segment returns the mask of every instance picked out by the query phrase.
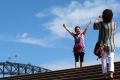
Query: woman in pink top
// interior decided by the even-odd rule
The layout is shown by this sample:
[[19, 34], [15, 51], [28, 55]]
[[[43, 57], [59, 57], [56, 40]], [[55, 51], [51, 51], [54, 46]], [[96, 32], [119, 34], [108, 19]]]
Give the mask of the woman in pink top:
[[73, 51], [74, 52], [75, 62], [75, 68], [77, 68], [77, 62], [79, 62], [79, 57], [80, 59], [80, 67], [84, 66], [83, 65], [84, 57], [85, 52], [84, 45], [84, 37], [86, 34], [86, 33], [90, 26], [91, 22], [92, 21], [90, 21], [86, 28], [83, 32], [81, 32], [81, 28], [78, 26], [75, 27], [75, 32], [70, 31], [66, 26], [66, 24], [63, 24], [63, 26], [71, 35], [74, 39], [74, 43], [75, 41]]

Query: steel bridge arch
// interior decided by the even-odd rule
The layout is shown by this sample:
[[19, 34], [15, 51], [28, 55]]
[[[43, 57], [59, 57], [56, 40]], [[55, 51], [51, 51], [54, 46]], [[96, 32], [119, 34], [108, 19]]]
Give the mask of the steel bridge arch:
[[2, 77], [9, 76], [13, 76], [20, 75], [33, 74], [37, 73], [50, 72], [51, 70], [36, 66], [29, 64], [24, 64], [12, 62], [5, 61], [7, 62], [0, 62], [0, 75], [4, 76]]

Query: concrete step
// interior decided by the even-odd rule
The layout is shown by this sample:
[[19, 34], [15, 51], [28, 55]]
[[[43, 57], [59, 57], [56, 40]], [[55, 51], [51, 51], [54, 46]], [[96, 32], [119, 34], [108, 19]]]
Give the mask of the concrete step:
[[[0, 80], [101, 80], [103, 77], [101, 70], [101, 65], [91, 65], [93, 66], [88, 66], [81, 68], [79, 68], [75, 69], [75, 68], [63, 70], [54, 71], [50, 72], [42, 73], [27, 75], [16, 76], [12, 77], [1, 78]], [[115, 71], [114, 76], [116, 80], [120, 80], [120, 62], [115, 62]]]

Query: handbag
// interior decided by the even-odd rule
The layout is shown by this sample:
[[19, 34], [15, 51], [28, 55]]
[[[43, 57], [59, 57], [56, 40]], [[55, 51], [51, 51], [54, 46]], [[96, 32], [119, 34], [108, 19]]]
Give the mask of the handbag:
[[101, 48], [100, 43], [100, 41], [98, 41], [95, 46], [94, 51], [94, 55], [95, 55], [99, 58], [101, 58], [104, 50], [105, 49]]

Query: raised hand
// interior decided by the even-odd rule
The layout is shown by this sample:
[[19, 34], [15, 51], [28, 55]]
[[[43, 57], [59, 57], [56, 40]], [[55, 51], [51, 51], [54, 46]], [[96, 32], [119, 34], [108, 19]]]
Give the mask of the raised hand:
[[74, 33], [69, 30], [70, 29], [66, 27], [66, 24], [63, 24], [63, 26], [73, 37], [74, 35]]
[[66, 24], [63, 24], [63, 27], [66, 27]]
[[89, 24], [88, 24], [83, 33], [85, 35], [89, 28], [91, 23], [93, 22], [90, 20]]

